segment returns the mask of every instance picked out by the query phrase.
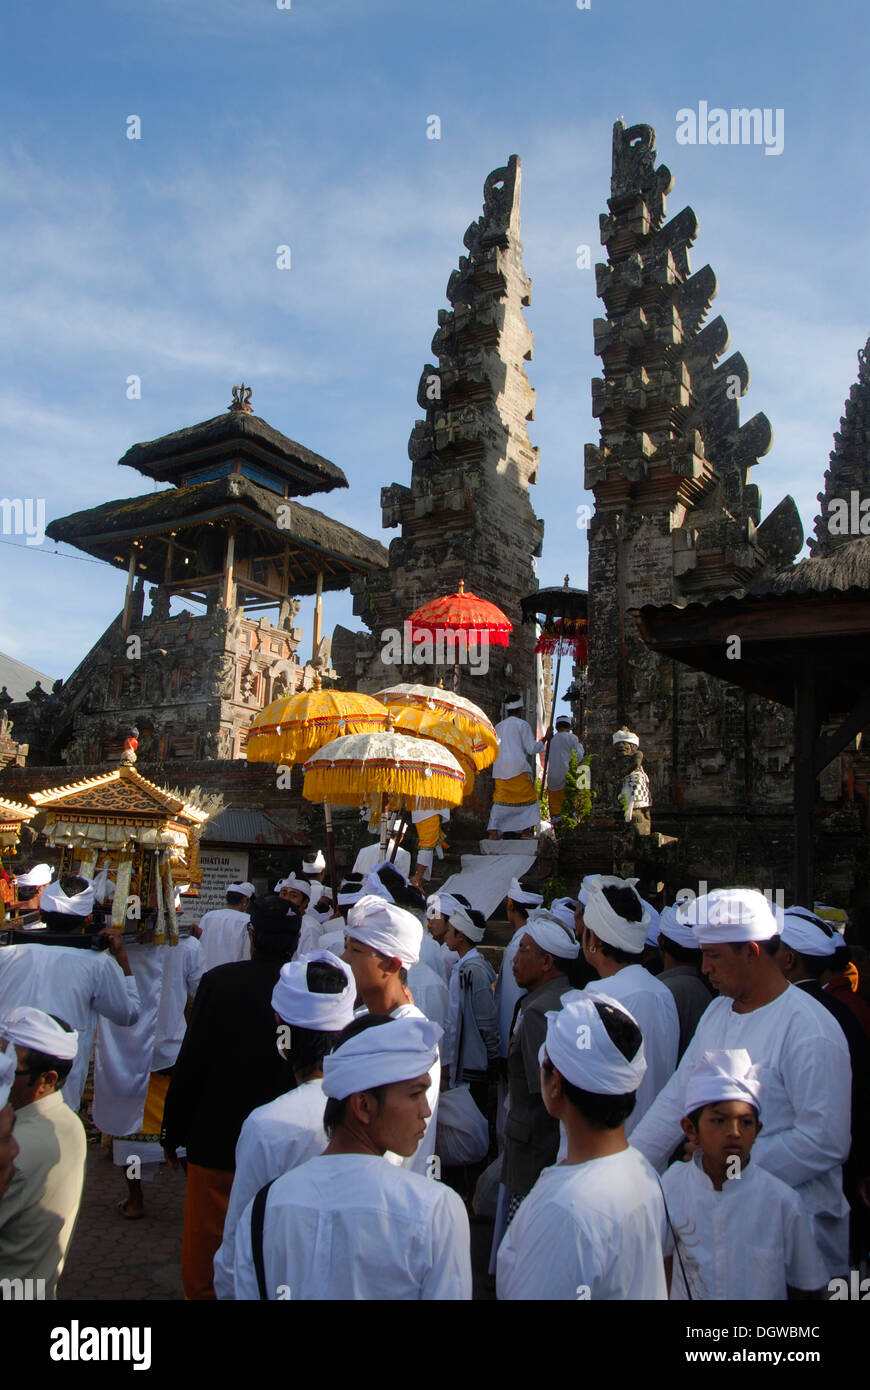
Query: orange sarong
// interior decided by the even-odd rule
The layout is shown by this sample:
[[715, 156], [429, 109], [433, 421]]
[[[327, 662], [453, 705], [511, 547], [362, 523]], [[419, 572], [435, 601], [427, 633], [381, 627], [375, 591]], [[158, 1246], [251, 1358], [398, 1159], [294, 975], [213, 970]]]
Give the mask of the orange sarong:
[[213, 1284], [213, 1257], [222, 1243], [223, 1229], [234, 1175], [232, 1171], [216, 1170], [188, 1163], [181, 1260], [184, 1293], [187, 1300], [216, 1300]]
[[441, 817], [436, 813], [416, 823], [415, 827], [418, 837], [418, 849], [434, 849], [437, 845], [439, 840], [441, 827]]
[[556, 816], [560, 815], [564, 796], [564, 788], [560, 789], [548, 789], [547, 795], [548, 805], [551, 816]]

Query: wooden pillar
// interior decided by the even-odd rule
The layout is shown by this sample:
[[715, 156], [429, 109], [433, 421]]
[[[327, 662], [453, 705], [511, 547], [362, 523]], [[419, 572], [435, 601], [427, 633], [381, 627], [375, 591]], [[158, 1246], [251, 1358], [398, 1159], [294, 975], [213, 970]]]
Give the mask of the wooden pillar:
[[136, 549], [133, 545], [130, 555], [122, 621], [122, 629], [125, 636], [129, 633], [131, 614], [131, 604], [136, 563]]
[[174, 531], [170, 536], [168, 544], [164, 572], [164, 584], [170, 584], [172, 577], [172, 571], [174, 559], [175, 539]]
[[815, 687], [816, 675], [814, 667], [809, 661], [801, 661], [799, 657], [795, 680], [794, 736], [794, 902], [812, 909], [813, 897], [813, 810], [815, 787], [815, 750], [816, 734]]
[[283, 596], [279, 606], [278, 626], [283, 628], [289, 618], [290, 610], [289, 588], [290, 582], [290, 557], [289, 546], [285, 546], [282, 561], [282, 580], [281, 585]]
[[320, 570], [317, 575], [313, 625], [313, 638], [312, 661], [316, 658], [319, 644], [321, 640], [322, 626], [322, 594], [323, 574]]
[[224, 587], [222, 601], [223, 607], [230, 609], [233, 587], [233, 577], [235, 536], [234, 532], [230, 531], [227, 538], [226, 556], [224, 578]]

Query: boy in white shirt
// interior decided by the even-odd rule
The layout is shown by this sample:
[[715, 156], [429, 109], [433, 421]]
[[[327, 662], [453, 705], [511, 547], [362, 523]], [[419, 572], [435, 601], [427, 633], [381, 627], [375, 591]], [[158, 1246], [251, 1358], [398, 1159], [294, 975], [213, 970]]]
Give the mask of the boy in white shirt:
[[753, 1065], [746, 1049], [707, 1051], [688, 1079], [682, 1128], [694, 1150], [690, 1162], [673, 1164], [661, 1179], [669, 1216], [665, 1250], [671, 1300], [777, 1300], [821, 1297], [828, 1278], [813, 1237], [810, 1219], [797, 1193], [771, 1173], [750, 1162], [750, 1150], [761, 1128], [759, 1067]]

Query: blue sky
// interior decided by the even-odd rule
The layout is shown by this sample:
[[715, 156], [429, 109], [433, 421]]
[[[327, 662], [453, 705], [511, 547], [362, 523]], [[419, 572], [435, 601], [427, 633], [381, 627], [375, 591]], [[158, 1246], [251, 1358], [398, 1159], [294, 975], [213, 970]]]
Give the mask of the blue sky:
[[[47, 518], [151, 489], [149, 481], [115, 463], [129, 446], [222, 412], [237, 381], [252, 383], [254, 409], [276, 427], [338, 463], [351, 488], [324, 498], [323, 510], [389, 544], [380, 526], [379, 487], [411, 477], [405, 445], [418, 410], [415, 390], [467, 224], [481, 213], [483, 179], [515, 151], [523, 159], [523, 244], [534, 295], [527, 316], [537, 341], [528, 374], [538, 396], [531, 436], [542, 452], [532, 502], [546, 524], [540, 583], [585, 582], [587, 541], [574, 522], [583, 493], [583, 443], [599, 438], [590, 410], [593, 317], [602, 313], [591, 271], [576, 268], [576, 246], [587, 242], [599, 261], [598, 217], [609, 193], [611, 126], [617, 116], [656, 127], [659, 157], [675, 174], [669, 216], [691, 203], [701, 223], [692, 268], [711, 263], [720, 285], [713, 312], [722, 314], [752, 373], [742, 418], [763, 410], [774, 425], [774, 447], [754, 472], [767, 512], [790, 490], [810, 532], [831, 444], [868, 330], [865, 112], [868, 22], [862, 3], [636, 3], [596, 0], [582, 12], [572, 0], [293, 0], [289, 10], [265, 0], [126, 0], [68, 6], [55, 1], [6, 11], [5, 71], [0, 98], [4, 311], [0, 333], [4, 495], [45, 497]], [[0, 546], [0, 649], [54, 675], [67, 676], [122, 606], [124, 574], [8, 535]], [[758, 146], [678, 146], [676, 111], [699, 104], [784, 109], [784, 152], [771, 158]], [[348, 595], [325, 600], [325, 627], [355, 625]], [[290, 244], [292, 270], [276, 270], [275, 247]], [[141, 400], [126, 400], [126, 378], [141, 376]], [[141, 140], [125, 138], [129, 115], [142, 119]], [[431, 114], [441, 118], [441, 140], [425, 138]], [[310, 600], [300, 619], [310, 635]]]

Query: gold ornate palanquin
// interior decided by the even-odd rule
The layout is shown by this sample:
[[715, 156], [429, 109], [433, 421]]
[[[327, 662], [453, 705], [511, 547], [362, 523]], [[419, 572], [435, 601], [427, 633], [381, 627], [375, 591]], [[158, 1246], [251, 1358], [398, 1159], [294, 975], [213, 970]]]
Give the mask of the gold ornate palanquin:
[[129, 917], [138, 917], [141, 931], [157, 944], [178, 942], [178, 927], [175, 906], [175, 883], [201, 883], [198, 842], [207, 814], [143, 777], [132, 766], [122, 765], [115, 770], [72, 784], [29, 794], [29, 800], [45, 814], [44, 836], [47, 843], [62, 850], [60, 872], [75, 872], [104, 885], [109, 877], [115, 880], [111, 925], [123, 928]]

